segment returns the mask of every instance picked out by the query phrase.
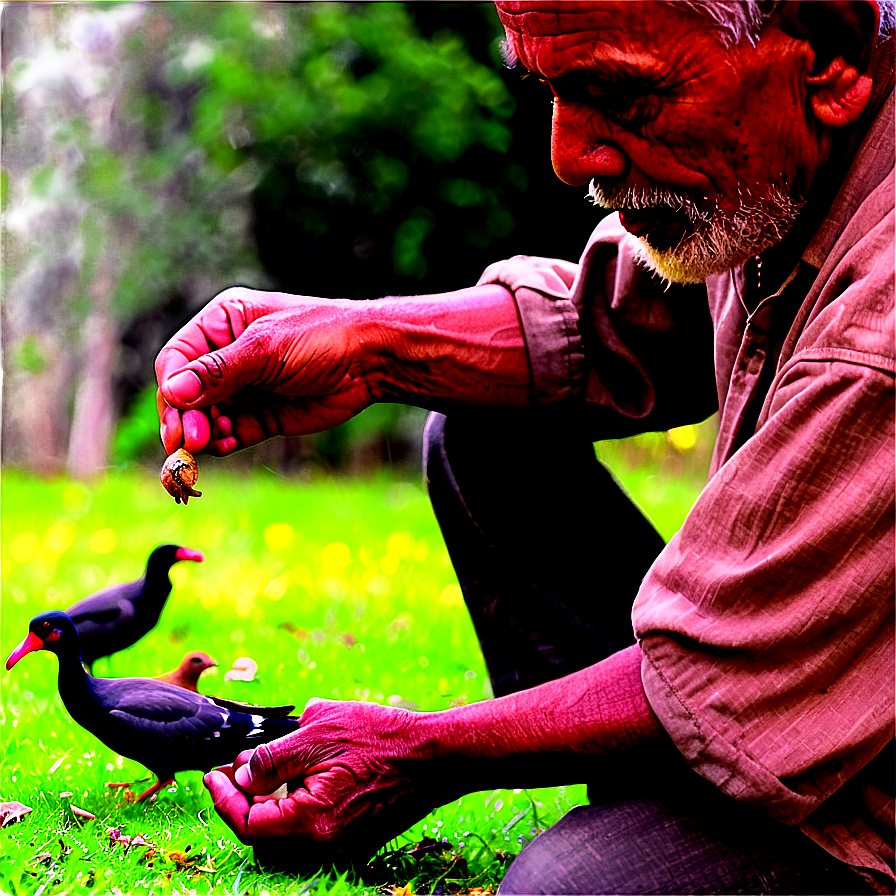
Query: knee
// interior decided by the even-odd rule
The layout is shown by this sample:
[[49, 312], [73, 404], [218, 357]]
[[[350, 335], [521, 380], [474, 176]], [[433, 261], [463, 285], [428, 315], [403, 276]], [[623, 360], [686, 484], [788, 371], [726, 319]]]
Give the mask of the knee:
[[498, 889], [499, 894], [589, 894], [636, 892], [663, 892], [656, 890], [627, 889], [625, 879], [613, 874], [611, 868], [614, 863], [610, 857], [604, 854], [608, 835], [614, 837], [613, 820], [609, 819], [609, 828], [600, 807], [581, 806], [573, 809], [550, 828], [542, 833], [526, 846], [511, 864]]

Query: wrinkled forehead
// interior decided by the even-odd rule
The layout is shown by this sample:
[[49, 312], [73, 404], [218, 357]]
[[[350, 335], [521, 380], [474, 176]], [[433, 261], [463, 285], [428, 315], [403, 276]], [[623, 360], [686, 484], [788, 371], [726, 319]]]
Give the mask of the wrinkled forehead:
[[683, 4], [661, 3], [654, 0], [575, 0], [522, 0], [497, 0], [496, 7], [507, 35], [510, 55], [549, 77], [555, 66], [570, 64], [573, 59], [590, 57], [597, 52], [602, 59], [624, 58], [630, 62], [658, 64], [663, 59], [670, 66], [673, 59], [687, 53], [683, 45], [689, 45], [696, 39], [702, 46], [709, 37], [715, 45], [716, 39], [707, 20]]
[[542, 2], [535, 0], [497, 0], [496, 5], [500, 20], [508, 32], [539, 36], [553, 36], [568, 32], [572, 28], [579, 30], [588, 30], [607, 26], [611, 19], [622, 21], [642, 4], [641, 0], [615, 0], [600, 2], [553, 0]]
[[[707, 27], [706, 19], [688, 8], [685, 4], [661, 3], [656, 0], [568, 0], [497, 0], [496, 7], [501, 21], [511, 42], [531, 38], [566, 38], [585, 33], [612, 40], [613, 33], [636, 39], [640, 36], [656, 41], [655, 23], [658, 18], [671, 25], [679, 25], [684, 28]], [[667, 36], [674, 40], [675, 27]]]

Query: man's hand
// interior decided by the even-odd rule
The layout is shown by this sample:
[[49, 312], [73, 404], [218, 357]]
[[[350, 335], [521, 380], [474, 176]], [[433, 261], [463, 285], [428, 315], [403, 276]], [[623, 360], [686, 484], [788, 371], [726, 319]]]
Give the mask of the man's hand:
[[[301, 719], [301, 728], [291, 734], [239, 755], [232, 766], [210, 771], [204, 779], [219, 814], [242, 842], [255, 846], [261, 862], [313, 870], [329, 862], [365, 861], [375, 850], [410, 826], [452, 795], [438, 792], [433, 780], [436, 769], [426, 760], [424, 740], [418, 724], [426, 715], [367, 703], [318, 701], [308, 705]], [[269, 796], [286, 782], [289, 794], [281, 798]]]
[[[295, 865], [312, 871], [324, 863], [362, 861], [436, 807], [473, 791], [498, 788], [551, 786], [593, 779], [599, 772], [598, 755], [658, 742], [675, 751], [649, 706], [640, 680], [641, 651], [635, 644], [591, 667], [525, 691], [438, 712], [409, 712], [368, 703], [319, 701], [306, 706], [298, 731], [239, 755], [232, 766], [214, 770], [204, 777], [216, 809], [242, 842], [254, 845], [261, 861], [281, 865], [288, 859]], [[271, 796], [285, 782], [289, 793], [284, 797]]]
[[189, 451], [225, 455], [277, 435], [299, 435], [328, 429], [349, 419], [372, 403], [361, 361], [363, 330], [352, 314], [358, 304], [345, 300], [316, 299], [232, 287], [219, 295], [169, 341], [157, 357], [158, 401], [162, 440], [168, 454], [183, 446]]

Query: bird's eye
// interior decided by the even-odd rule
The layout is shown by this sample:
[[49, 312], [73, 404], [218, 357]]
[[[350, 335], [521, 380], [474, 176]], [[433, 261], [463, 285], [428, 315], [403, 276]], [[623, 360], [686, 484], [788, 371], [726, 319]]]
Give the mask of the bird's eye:
[[45, 629], [50, 627], [50, 625], [49, 621], [44, 621], [42, 624], [43, 628], [45, 628]]

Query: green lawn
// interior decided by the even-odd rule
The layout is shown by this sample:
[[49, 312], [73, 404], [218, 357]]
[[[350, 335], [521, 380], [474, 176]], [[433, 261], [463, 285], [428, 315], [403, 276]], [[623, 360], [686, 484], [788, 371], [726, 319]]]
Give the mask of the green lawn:
[[[152, 547], [168, 540], [204, 551], [205, 564], [180, 563], [172, 570], [173, 590], [158, 626], [137, 645], [95, 665], [94, 674], [114, 676], [154, 675], [174, 668], [187, 650], [203, 649], [221, 663], [216, 675], [203, 677], [201, 690], [238, 700], [303, 705], [311, 696], [378, 701], [434, 710], [491, 695], [482, 658], [424, 489], [418, 481], [382, 477], [367, 479], [284, 479], [264, 470], [245, 476], [225, 474], [225, 465], [205, 463], [200, 484], [205, 496], [179, 507], [164, 493], [153, 471], [114, 473], [90, 485], [59, 480], [42, 481], [6, 470], [2, 484], [2, 646], [4, 659], [27, 632], [29, 618], [46, 609], [63, 607], [107, 584], [137, 578]], [[30, 805], [32, 814], [1, 831], [0, 892], [13, 894], [112, 893], [374, 893], [411, 882], [413, 892], [496, 889], [507, 857], [586, 795], [582, 786], [533, 791], [500, 791], [470, 795], [435, 812], [392, 846], [395, 851], [429, 837], [446, 841], [446, 848], [419, 862], [393, 851], [359, 882], [322, 874], [309, 881], [259, 871], [251, 855], [217, 818], [197, 771], [179, 774], [178, 785], [150, 804], [119, 805], [120, 793], [104, 789], [104, 781], [146, 778], [145, 768], [114, 753], [70, 720], [57, 695], [55, 656], [38, 651], [3, 676], [1, 798]], [[659, 477], [654, 466], [629, 467], [630, 451], [609, 445], [601, 452], [667, 538], [679, 527], [697, 492], [699, 477], [687, 471], [674, 480]], [[242, 655], [256, 659], [260, 670], [254, 682], [224, 681], [223, 672]], [[157, 850], [114, 842], [109, 829], [152, 842]], [[77, 818], [71, 804], [95, 814], [95, 821]]]

